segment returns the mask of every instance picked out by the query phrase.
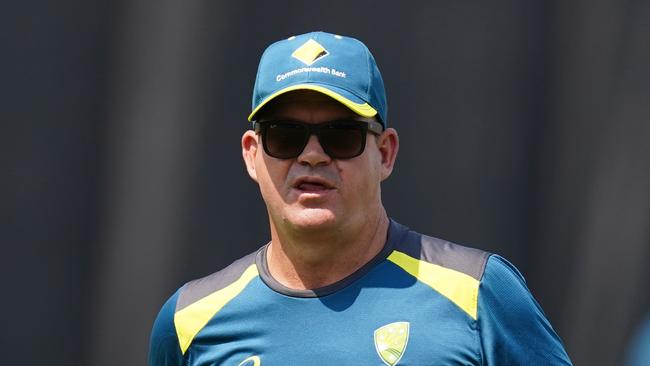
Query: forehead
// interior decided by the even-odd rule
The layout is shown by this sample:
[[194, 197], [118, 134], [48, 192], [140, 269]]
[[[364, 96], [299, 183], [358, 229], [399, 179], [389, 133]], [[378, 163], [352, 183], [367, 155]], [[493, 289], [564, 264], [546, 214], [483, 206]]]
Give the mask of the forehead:
[[311, 90], [297, 90], [279, 96], [272, 101], [260, 111], [260, 119], [285, 118], [308, 122], [317, 122], [352, 117], [359, 120], [366, 120], [352, 111], [344, 105], [325, 95]]

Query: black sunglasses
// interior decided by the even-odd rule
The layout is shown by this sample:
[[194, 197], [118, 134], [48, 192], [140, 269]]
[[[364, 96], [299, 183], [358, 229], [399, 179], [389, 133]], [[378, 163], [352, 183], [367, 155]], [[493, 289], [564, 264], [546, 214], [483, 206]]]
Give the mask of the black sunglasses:
[[311, 135], [316, 135], [324, 152], [334, 159], [349, 159], [361, 155], [365, 148], [367, 131], [380, 136], [384, 127], [378, 122], [372, 121], [368, 122], [353, 120], [338, 120], [315, 124], [311, 124], [288, 120], [278, 120], [276, 121], [255, 121], [254, 128], [256, 133], [261, 134], [263, 147], [266, 153], [274, 158], [289, 159], [298, 157], [303, 151]]

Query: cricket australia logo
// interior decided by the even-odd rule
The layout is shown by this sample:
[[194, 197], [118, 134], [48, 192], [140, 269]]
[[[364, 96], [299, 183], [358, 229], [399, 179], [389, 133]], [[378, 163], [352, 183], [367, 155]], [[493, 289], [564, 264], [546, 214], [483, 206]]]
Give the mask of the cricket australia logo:
[[409, 335], [409, 322], [395, 322], [382, 326], [374, 331], [374, 341], [376, 350], [379, 356], [386, 365], [393, 366], [397, 364], [402, 357], [407, 346]]
[[325, 57], [330, 53], [320, 44], [312, 39], [310, 39], [292, 53], [292, 57], [296, 58], [308, 66]]
[[238, 366], [261, 366], [261, 360], [259, 356], [251, 356], [241, 362]]

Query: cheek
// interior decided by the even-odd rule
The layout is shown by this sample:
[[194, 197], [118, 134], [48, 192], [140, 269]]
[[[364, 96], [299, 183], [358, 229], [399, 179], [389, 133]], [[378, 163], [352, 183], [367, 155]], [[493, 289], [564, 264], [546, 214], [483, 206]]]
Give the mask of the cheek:
[[339, 171], [343, 182], [347, 189], [347, 193], [350, 199], [356, 201], [365, 201], [378, 195], [380, 178], [379, 173], [379, 164], [373, 156], [364, 156], [363, 159], [347, 165], [341, 166]]
[[265, 200], [280, 191], [284, 187], [290, 163], [286, 161], [277, 160], [263, 156], [256, 156], [256, 168], [259, 186]]

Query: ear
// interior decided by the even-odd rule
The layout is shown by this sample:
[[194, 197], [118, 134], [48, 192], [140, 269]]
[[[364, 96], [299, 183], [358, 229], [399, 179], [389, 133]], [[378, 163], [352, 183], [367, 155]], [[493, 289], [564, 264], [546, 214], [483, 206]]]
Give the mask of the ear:
[[243, 159], [246, 166], [247, 171], [250, 177], [256, 182], [258, 182], [257, 177], [255, 165], [255, 161], [256, 155], [258, 151], [258, 136], [255, 132], [251, 130], [247, 130], [243, 135], [241, 140], [242, 152]]
[[377, 143], [381, 156], [381, 179], [382, 181], [386, 179], [391, 175], [396, 159], [399, 148], [399, 138], [396, 130], [392, 128], [387, 128], [378, 139]]

